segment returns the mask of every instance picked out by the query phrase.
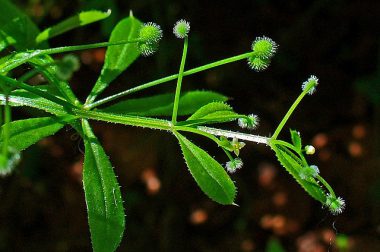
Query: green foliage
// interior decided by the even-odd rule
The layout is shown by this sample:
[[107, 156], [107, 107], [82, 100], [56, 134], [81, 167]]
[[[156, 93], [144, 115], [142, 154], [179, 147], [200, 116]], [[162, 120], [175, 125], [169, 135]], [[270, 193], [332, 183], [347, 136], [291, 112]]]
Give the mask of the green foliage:
[[236, 189], [234, 184], [221, 165], [206, 152], [177, 132], [175, 134], [179, 142], [186, 162], [190, 172], [203, 192], [215, 201], [221, 204], [233, 204], [236, 194]]
[[282, 246], [278, 239], [272, 238], [267, 242], [265, 252], [285, 252], [285, 250]]
[[95, 10], [89, 11], [84, 11], [65, 20], [51, 27], [47, 28], [37, 35], [36, 39], [36, 43], [40, 43], [44, 41], [69, 31], [78, 27], [83, 26], [99, 21], [108, 17], [111, 13], [111, 11], [103, 12]]
[[[41, 48], [48, 46], [43, 41], [67, 31], [108, 17], [109, 13], [94, 11], [83, 12], [47, 29], [40, 34], [34, 23], [7, 0], [0, 0], [0, 50], [12, 45], [17, 50], [0, 58], [0, 175], [6, 175], [13, 171], [20, 157], [20, 152], [43, 138], [54, 134], [65, 125], [71, 125], [84, 139], [85, 151], [83, 181], [92, 244], [95, 252], [115, 251], [122, 239], [125, 225], [124, 208], [119, 186], [111, 164], [103, 148], [93, 132], [88, 119], [170, 132], [177, 138], [188, 168], [201, 190], [213, 200], [223, 205], [234, 204], [237, 190], [232, 180], [221, 164], [202, 149], [183, 136], [180, 132], [187, 132], [206, 137], [222, 149], [229, 159], [225, 168], [231, 173], [243, 167], [243, 161], [237, 157], [247, 141], [267, 144], [272, 148], [281, 164], [304, 189], [307, 193], [330, 209], [333, 214], [340, 214], [344, 208], [344, 200], [336, 196], [329, 184], [321, 177], [317, 166], [308, 164], [303, 153], [310, 155], [316, 151], [312, 146], [303, 149], [301, 138], [298, 132], [291, 130], [292, 143], [276, 139], [293, 112], [305, 95], [313, 93], [318, 82], [316, 77], [312, 76], [304, 83], [302, 92], [279, 124], [271, 138], [198, 125], [222, 123], [238, 119], [239, 126], [253, 130], [258, 124], [258, 118], [255, 114], [243, 115], [236, 113], [226, 102], [228, 97], [212, 91], [191, 91], [181, 94], [181, 88], [184, 77], [226, 64], [241, 60], [248, 60], [250, 66], [257, 71], [267, 68], [277, 49], [277, 44], [269, 38], [259, 37], [252, 43], [251, 51], [184, 71], [185, 66], [190, 24], [182, 19], [181, 34], [184, 44], [179, 72], [172, 75], [133, 87], [99, 100], [95, 99], [106, 88], [138, 58], [142, 49], [149, 50], [149, 54], [158, 48], [158, 42], [161, 38], [162, 32], [159, 26], [150, 22], [143, 24], [131, 14], [116, 25], [108, 42], [43, 49], [36, 49], [36, 40]], [[69, 82], [72, 72], [79, 69], [75, 56], [67, 55], [57, 60], [51, 55], [107, 46], [104, 66], [84, 105], [74, 94]], [[149, 97], [122, 100], [110, 106], [108, 103], [135, 93], [177, 79], [175, 94], [160, 94]], [[11, 121], [11, 107], [31, 107], [44, 112], [44, 117]], [[45, 85], [28, 85], [27, 80], [37, 74], [42, 74], [46, 81]], [[25, 65], [32, 69], [20, 77], [14, 69]], [[271, 251], [281, 251], [274, 245], [268, 245]], [[177, 116], [189, 116], [186, 120], [177, 120]], [[107, 105], [102, 109], [95, 109], [101, 105]], [[159, 120], [151, 116], [165, 117]]]
[[[102, 70], [100, 75], [91, 92], [87, 99], [86, 103], [90, 103], [94, 101], [97, 96], [118, 76], [125, 70], [139, 57], [140, 53], [135, 44], [128, 44], [112, 46], [108, 48], [105, 57], [105, 62]], [[115, 42], [123, 40], [132, 40], [137, 39], [139, 34], [139, 30], [142, 24], [140, 21], [131, 14], [130, 16], [122, 20], [116, 25], [111, 34], [109, 41], [111, 42]]]
[[88, 122], [84, 119], [82, 123], [84, 136], [85, 152], [85, 156], [83, 174], [83, 183], [86, 199], [89, 223], [91, 234], [93, 248], [95, 252], [103, 252], [114, 251], [118, 246], [122, 238], [125, 226], [124, 210], [119, 185], [117, 181], [111, 164], [101, 145], [94, 135]]
[[[129, 99], [125, 101], [121, 101], [102, 110], [108, 112], [120, 114], [124, 114], [144, 116], [170, 116], [173, 110], [174, 101], [173, 100], [174, 94], [170, 93], [135, 99]], [[207, 91], [190, 91], [185, 93], [180, 97], [179, 104], [179, 115], [188, 115], [194, 113], [198, 109], [203, 106], [211, 102], [216, 101], [225, 101], [229, 98], [215, 92]]]

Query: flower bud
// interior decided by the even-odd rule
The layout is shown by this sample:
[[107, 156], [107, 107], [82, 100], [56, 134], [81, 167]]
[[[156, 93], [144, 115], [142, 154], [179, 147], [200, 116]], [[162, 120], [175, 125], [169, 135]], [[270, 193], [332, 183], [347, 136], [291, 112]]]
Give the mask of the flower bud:
[[233, 173], [238, 169], [242, 168], [243, 164], [242, 160], [240, 158], [236, 158], [232, 160], [227, 162], [225, 168], [226, 166], [226, 170], [230, 173]]
[[305, 151], [307, 155], [313, 155], [315, 153], [315, 149], [314, 146], [310, 145], [306, 145], [308, 146], [305, 146]]
[[188, 37], [188, 34], [190, 30], [190, 23], [183, 19], [182, 19], [178, 21], [177, 21], [173, 29], [173, 31], [174, 35], [178, 38], [183, 39], [186, 37]]
[[311, 75], [307, 81], [303, 82], [302, 87], [302, 89], [303, 91], [308, 90], [308, 94], [311, 95], [316, 91], [316, 86], [318, 85], [318, 81], [319, 81], [317, 77], [313, 75]]

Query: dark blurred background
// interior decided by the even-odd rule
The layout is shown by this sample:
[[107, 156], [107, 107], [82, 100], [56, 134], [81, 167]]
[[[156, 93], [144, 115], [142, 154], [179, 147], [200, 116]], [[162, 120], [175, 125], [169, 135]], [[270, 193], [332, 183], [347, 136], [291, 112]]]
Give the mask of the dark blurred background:
[[[312, 73], [321, 80], [316, 94], [305, 98], [286, 126], [301, 131], [304, 143], [314, 145], [318, 151], [309, 161], [319, 166], [322, 175], [346, 201], [347, 207], [341, 216], [333, 216], [317, 202], [310, 198], [278, 163], [269, 148], [250, 143], [242, 150], [241, 157], [245, 163], [244, 167], [232, 176], [238, 188], [237, 207], [217, 205], [202, 193], [187, 170], [176, 140], [168, 133], [102, 123], [92, 123], [110, 158], [121, 185], [127, 215], [125, 236], [118, 251], [264, 251], [268, 252], [289, 251], [312, 252], [335, 251], [380, 251], [380, 39], [380, 1], [322, 1], [195, 1], [143, 0], [75, 1], [30, 0], [16, 2], [42, 29], [82, 10], [95, 8], [103, 10], [112, 9], [112, 16], [105, 21], [75, 30], [50, 40], [51, 47], [106, 41], [114, 25], [132, 10], [135, 16], [144, 22], [151, 21], [161, 24], [165, 35], [158, 52], [152, 57], [139, 59], [107, 89], [105, 96], [145, 82], [177, 72], [181, 56], [182, 44], [171, 32], [176, 19], [184, 18], [191, 22], [190, 45], [186, 67], [190, 68], [248, 51], [255, 36], [266, 35], [281, 45], [269, 69], [261, 74], [250, 70], [245, 62], [238, 62], [185, 78], [183, 84], [184, 90], [197, 89], [215, 90], [231, 97], [230, 103], [238, 112], [259, 114], [262, 126], [254, 133], [269, 136], [300, 92], [301, 85]], [[0, 180], [0, 251], [91, 251], [85, 204], [81, 181], [83, 144], [73, 129], [66, 128], [57, 134], [42, 141], [24, 152], [22, 163], [14, 174]], [[97, 78], [103, 64], [105, 49], [77, 52], [82, 62], [81, 70], [74, 75], [71, 84], [77, 95], [84, 100]], [[227, 161], [223, 153], [211, 143], [194, 137], [190, 138], [205, 148], [222, 163]], [[174, 92], [175, 81], [132, 96], [137, 97], [165, 92]], [[15, 110], [15, 118], [28, 116], [26, 110]], [[285, 129], [281, 138], [288, 139], [288, 133]], [[235, 124], [226, 126], [238, 130]]]

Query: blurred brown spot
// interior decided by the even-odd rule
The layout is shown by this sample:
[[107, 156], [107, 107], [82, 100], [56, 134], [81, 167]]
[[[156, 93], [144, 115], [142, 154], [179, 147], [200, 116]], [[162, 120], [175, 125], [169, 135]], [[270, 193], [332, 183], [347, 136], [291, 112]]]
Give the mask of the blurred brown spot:
[[353, 137], [357, 139], [363, 139], [366, 135], [366, 130], [364, 126], [362, 125], [357, 125], [353, 127], [352, 132]]
[[82, 62], [84, 62], [82, 63], [88, 65], [92, 64], [93, 60], [94, 61], [92, 53], [89, 51], [83, 51], [83, 53], [82, 51], [80, 55], [81, 61]]
[[70, 167], [69, 172], [70, 177], [77, 182], [81, 183], [82, 182], [83, 166], [83, 160], [81, 160], [76, 162]]
[[147, 193], [152, 195], [158, 193], [160, 189], [161, 185], [161, 183], [159, 179], [156, 175], [156, 174], [155, 170], [151, 169], [148, 169], [144, 170], [141, 176], [141, 180], [146, 184]]
[[322, 244], [317, 235], [313, 232], [309, 233], [308, 233], [298, 238], [297, 241], [298, 252], [326, 252], [325, 246]]
[[57, 6], [53, 6], [50, 10], [50, 16], [54, 19], [58, 19], [62, 16], [62, 12], [61, 8], [60, 8]]
[[322, 148], [326, 146], [328, 142], [328, 136], [324, 133], [320, 133], [316, 135], [315, 135], [312, 141], [314, 147], [318, 148]]
[[272, 222], [273, 220], [273, 228], [272, 226], [274, 233], [275, 233], [279, 235], [283, 235], [287, 233], [286, 225], [287, 221], [287, 220], [284, 216], [280, 215], [276, 215], [275, 217], [274, 215]]
[[260, 223], [261, 227], [264, 229], [270, 229], [272, 226], [273, 225], [272, 216], [267, 214], [268, 215], [265, 215], [261, 218]]
[[363, 150], [361, 144], [360, 144], [356, 142], [351, 142], [348, 147], [348, 150], [351, 156], [355, 157], [359, 157], [362, 156]]
[[203, 209], [195, 209], [191, 214], [190, 218], [190, 222], [195, 225], [198, 225], [203, 223], [208, 220], [208, 215], [206, 211]]
[[328, 150], [324, 149], [320, 151], [319, 150], [318, 155], [319, 159], [323, 161], [327, 161], [330, 160], [331, 156], [331, 152]]
[[33, 7], [32, 11], [32, 15], [36, 17], [42, 17], [44, 14], [44, 10], [43, 6], [39, 4], [35, 4]]
[[241, 250], [245, 252], [249, 252], [254, 250], [255, 249], [255, 245], [253, 241], [250, 239], [246, 239], [242, 241], [241, 246]]
[[259, 171], [259, 175], [258, 180], [259, 178], [259, 184], [263, 187], [268, 187], [272, 185], [276, 172], [275, 168], [272, 164], [266, 163], [262, 163], [264, 164], [260, 164], [258, 169]]
[[103, 63], [105, 58], [105, 50], [106, 52], [105, 48], [98, 48], [93, 51], [93, 56], [96, 62], [99, 63]]
[[286, 193], [282, 192], [279, 192], [275, 194], [274, 195], [272, 199], [272, 200], [274, 204], [274, 205], [279, 206], [284, 206], [287, 202], [288, 198]]
[[336, 238], [336, 236], [333, 230], [329, 229], [326, 229], [322, 231], [321, 234], [323, 241], [327, 244], [334, 243]]

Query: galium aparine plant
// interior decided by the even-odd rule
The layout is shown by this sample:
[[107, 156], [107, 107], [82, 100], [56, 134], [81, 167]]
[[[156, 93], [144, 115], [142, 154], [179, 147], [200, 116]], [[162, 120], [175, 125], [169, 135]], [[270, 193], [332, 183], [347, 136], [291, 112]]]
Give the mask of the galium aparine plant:
[[[300, 94], [279, 124], [270, 138], [243, 132], [232, 131], [210, 126], [227, 122], [236, 121], [240, 127], [251, 131], [258, 127], [259, 117], [255, 114], [244, 115], [237, 112], [228, 104], [226, 96], [212, 91], [192, 91], [181, 93], [181, 88], [184, 77], [237, 61], [247, 60], [249, 67], [256, 71], [261, 71], [267, 69], [278, 48], [277, 43], [265, 36], [259, 36], [253, 42], [248, 52], [190, 69], [185, 68], [190, 32], [190, 23], [182, 18], [174, 25], [173, 32], [175, 36], [183, 41], [183, 50], [178, 73], [138, 85], [102, 99], [98, 99], [99, 95], [140, 56], [151, 56], [158, 50], [163, 33], [159, 25], [152, 22], [143, 23], [131, 14], [115, 26], [108, 42], [48, 48], [46, 41], [67, 31], [108, 17], [111, 12], [91, 11], [82, 12], [65, 20], [65, 27], [59, 24], [41, 31], [26, 15], [22, 22], [27, 22], [29, 36], [19, 36], [26, 32], [15, 20], [22, 14], [15, 6], [5, 1], [15, 18], [0, 26], [0, 49], [3, 53], [0, 63], [0, 106], [1, 121], [0, 175], [5, 176], [16, 170], [22, 151], [43, 138], [54, 134], [66, 125], [73, 127], [83, 139], [85, 148], [84, 158], [83, 181], [93, 251], [115, 251], [122, 239], [125, 227], [125, 213], [119, 186], [111, 164], [101, 144], [93, 132], [90, 122], [94, 120], [165, 131], [176, 137], [189, 170], [199, 187], [209, 198], [223, 205], [234, 205], [237, 189], [229, 174], [243, 168], [243, 160], [238, 156], [248, 141], [266, 145], [272, 149], [280, 163], [308, 194], [327, 208], [334, 214], [340, 214], [345, 206], [344, 200], [336, 195], [332, 188], [321, 176], [317, 166], [309, 164], [305, 156], [315, 154], [315, 148], [310, 145], [303, 146], [299, 132], [290, 129], [290, 142], [278, 138], [288, 119], [306, 94], [314, 94], [319, 80], [313, 75], [303, 83]], [[85, 101], [78, 98], [72, 90], [69, 81], [74, 72], [80, 70], [79, 60], [73, 53], [79, 50], [85, 50], [100, 47], [107, 47], [104, 65], [99, 77]], [[162, 108], [171, 107], [160, 111], [155, 107], [150, 107], [148, 102], [152, 97], [137, 98], [137, 103], [146, 108], [144, 112], [135, 112], [128, 110], [127, 102], [130, 95], [170, 81], [177, 81], [174, 93], [153, 96]], [[200, 147], [183, 135], [185, 133], [195, 134], [205, 137], [215, 143], [226, 155], [225, 165], [221, 164]], [[12, 107], [31, 107], [45, 112], [45, 116], [12, 121]], [[38, 74], [42, 75], [46, 81], [38, 85], [28, 85], [28, 80]], [[14, 69], [24, 65], [30, 66], [28, 71], [19, 77]], [[60, 58], [53, 58], [55, 54], [70, 53]], [[11, 47], [14, 49], [8, 55], [4, 49]], [[166, 97], [172, 97], [173, 101], [168, 104]]]

